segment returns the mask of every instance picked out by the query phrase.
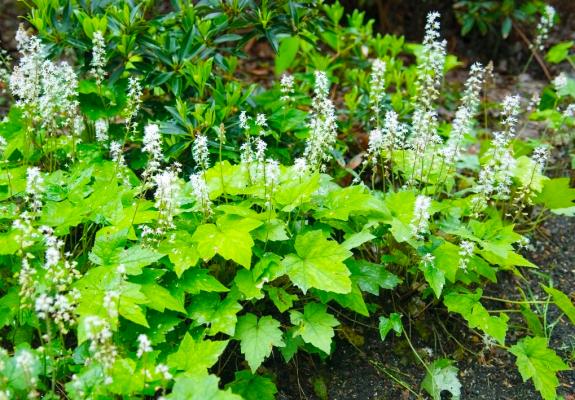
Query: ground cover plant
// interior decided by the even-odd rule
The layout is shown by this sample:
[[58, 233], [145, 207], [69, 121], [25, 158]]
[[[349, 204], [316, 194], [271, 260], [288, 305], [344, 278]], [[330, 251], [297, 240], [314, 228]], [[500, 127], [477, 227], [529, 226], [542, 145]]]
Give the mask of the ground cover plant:
[[[411, 344], [401, 309], [386, 310], [377, 302], [380, 297], [418, 298], [427, 308], [441, 308], [461, 317], [488, 347], [500, 347], [513, 355], [519, 372], [546, 400], [557, 398], [558, 373], [571, 367], [548, 345], [557, 321], [546, 318], [551, 303], [575, 324], [575, 309], [569, 297], [544, 280], [540, 284], [547, 296], [540, 300], [524, 292], [520, 301], [483, 296], [484, 287], [505, 272], [523, 279], [524, 269], [538, 268], [520, 254], [530, 234], [549, 213], [574, 215], [575, 192], [568, 177], [545, 175], [558, 150], [572, 154], [574, 80], [563, 73], [545, 88], [539, 99], [523, 99], [511, 93], [498, 105], [482, 101], [493, 83], [491, 66], [473, 63], [459, 93], [448, 90], [444, 81], [446, 72], [462, 67], [457, 57], [447, 54], [438, 12], [428, 14], [423, 44], [406, 43], [402, 37], [374, 34], [371, 22], [359, 10], [346, 15], [339, 3], [327, 5], [314, 1], [227, 1], [173, 2], [164, 9], [153, 1], [133, 2], [38, 0], [29, 3], [28, 26], [17, 32], [18, 54], [12, 62], [2, 53], [5, 69], [0, 75], [12, 104], [0, 127], [0, 329], [0, 398], [63, 398], [274, 399], [277, 391], [274, 379], [262, 367], [270, 356], [290, 361], [301, 351], [325, 360], [334, 350], [341, 309], [378, 318], [382, 341], [392, 335], [402, 336], [428, 372], [416, 395], [460, 397], [457, 363], [447, 358], [425, 362]], [[543, 5], [530, 50], [552, 63], [572, 62], [570, 41], [546, 51], [545, 40], [557, 16], [551, 7]], [[265, 42], [275, 53], [269, 66], [272, 78], [260, 81], [246, 74], [249, 45]], [[543, 121], [547, 126], [538, 139], [521, 139], [520, 132], [529, 121]], [[506, 310], [490, 311], [484, 302], [519, 303], [518, 321], [511, 320]], [[231, 353], [240, 353], [246, 362], [234, 366], [228, 363]]]

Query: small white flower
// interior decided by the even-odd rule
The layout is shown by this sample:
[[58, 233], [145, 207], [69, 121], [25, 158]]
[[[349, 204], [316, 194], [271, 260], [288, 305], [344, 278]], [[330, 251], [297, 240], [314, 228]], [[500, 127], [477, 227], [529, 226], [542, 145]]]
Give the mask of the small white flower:
[[376, 116], [379, 114], [381, 106], [385, 96], [385, 81], [386, 63], [379, 59], [375, 59], [372, 63], [372, 69], [370, 78], [369, 104], [372, 111]]
[[554, 86], [557, 91], [560, 91], [564, 89], [568, 83], [568, 76], [563, 72], [562, 72], [554, 78], [552, 82]]
[[337, 121], [333, 102], [328, 98], [329, 92], [329, 82], [326, 73], [321, 71], [315, 71], [314, 98], [312, 104], [313, 107], [309, 124], [310, 132], [305, 146], [304, 155], [310, 168], [314, 170], [324, 170], [326, 162], [330, 160], [331, 156], [330, 152], [334, 145], [337, 139]]
[[290, 95], [294, 93], [294, 79], [292, 75], [288, 74], [283, 74], [280, 83], [281, 87], [280, 90], [282, 94], [281, 100], [284, 101], [289, 101], [290, 99]]
[[265, 115], [261, 113], [259, 113], [258, 115], [257, 113], [255, 124], [262, 128], [267, 127], [267, 121]]
[[429, 266], [433, 265], [435, 260], [435, 256], [434, 255], [430, 253], [426, 253], [421, 259], [422, 264], [425, 266]]
[[197, 173], [190, 176], [190, 182], [194, 196], [196, 199], [196, 203], [205, 214], [211, 214], [211, 201], [209, 197], [209, 193], [208, 188], [206, 182], [202, 173]]
[[154, 180], [156, 188], [155, 195], [155, 206], [159, 212], [158, 224], [160, 225], [162, 232], [174, 228], [173, 218], [177, 208], [179, 206], [178, 201], [179, 191], [177, 175], [177, 171], [173, 169], [168, 169], [154, 176]]
[[105, 42], [103, 35], [101, 31], [94, 31], [92, 42], [93, 46], [92, 53], [91, 67], [90, 73], [95, 77], [97, 85], [101, 85], [104, 79], [106, 74], [105, 67], [106, 63]]
[[198, 134], [195, 139], [193, 145], [192, 152], [193, 158], [198, 168], [202, 170], [207, 170], [209, 167], [209, 152], [207, 139], [206, 135]]
[[533, 152], [532, 156], [532, 160], [536, 163], [540, 170], [543, 170], [549, 156], [549, 150], [547, 146], [538, 146]]
[[107, 142], [109, 138], [108, 133], [108, 123], [105, 119], [100, 119], [95, 122], [95, 130], [96, 140], [99, 142]]
[[144, 334], [140, 334], [137, 339], [138, 343], [137, 357], [140, 358], [146, 353], [149, 353], [153, 351], [151, 344], [151, 342], [148, 337]]
[[556, 14], [556, 10], [551, 5], [546, 5], [544, 11], [536, 28], [537, 33], [535, 38], [532, 44], [531, 43], [531, 48], [536, 50], [543, 51], [545, 47], [545, 43], [548, 39], [550, 30], [554, 26], [554, 22]]
[[156, 365], [155, 370], [156, 373], [162, 375], [163, 379], [166, 380], [171, 380], [173, 377], [174, 376], [170, 373], [168, 365], [162, 364], [161, 363]]
[[103, 300], [103, 305], [107, 312], [110, 318], [118, 318], [118, 303], [120, 295], [119, 291], [109, 290], [105, 292]]
[[126, 124], [128, 129], [133, 133], [135, 132], [137, 125], [134, 120], [140, 109], [142, 100], [142, 88], [140, 83], [138, 79], [134, 77], [129, 77], [128, 84], [127, 100], [126, 105], [124, 110], [124, 114], [126, 118]]
[[27, 169], [26, 186], [26, 192], [28, 203], [30, 208], [34, 213], [39, 211], [42, 207], [42, 196], [45, 190], [44, 184], [44, 180], [38, 167], [30, 167]]
[[245, 130], [249, 128], [248, 121], [251, 118], [249, 117], [248, 117], [245, 111], [241, 111], [239, 118], [239, 124], [240, 128]]
[[163, 155], [161, 146], [162, 142], [159, 126], [155, 124], [148, 124], [144, 130], [143, 146], [142, 150], [149, 154], [150, 158], [143, 174], [146, 178], [152, 176], [159, 170], [161, 160], [163, 159]]
[[419, 239], [423, 238], [423, 234], [428, 232], [430, 213], [431, 200], [429, 197], [422, 195], [418, 195], [415, 202], [414, 207], [414, 211], [410, 226], [412, 230], [414, 236]]
[[301, 157], [294, 159], [294, 163], [293, 168], [296, 173], [297, 176], [301, 178], [305, 176], [309, 171], [308, 170], [308, 166], [305, 158]]
[[460, 248], [459, 253], [460, 257], [459, 262], [459, 268], [463, 270], [466, 270], [470, 259], [472, 256], [475, 248], [475, 244], [472, 242], [466, 240], [462, 240], [460, 244]]

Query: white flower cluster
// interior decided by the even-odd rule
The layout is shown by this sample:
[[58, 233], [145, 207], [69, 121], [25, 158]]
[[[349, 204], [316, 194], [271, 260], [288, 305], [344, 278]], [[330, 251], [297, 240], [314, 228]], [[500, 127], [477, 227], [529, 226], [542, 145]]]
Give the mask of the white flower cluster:
[[198, 134], [195, 139], [193, 145], [192, 152], [193, 158], [195, 162], [197, 167], [201, 170], [206, 171], [209, 167], [209, 152], [207, 140], [206, 136], [202, 134]]
[[20, 62], [15, 67], [10, 78], [9, 84], [12, 94], [17, 100], [17, 105], [25, 108], [26, 113], [43, 127], [52, 129], [67, 128], [72, 128], [78, 112], [77, 88], [78, 84], [77, 77], [73, 69], [69, 64], [62, 62], [57, 64], [45, 58], [45, 50], [39, 39], [28, 35], [21, 26], [16, 35], [18, 49], [21, 54]]
[[450, 166], [459, 160], [461, 156], [461, 146], [465, 134], [470, 132], [473, 128], [474, 116], [480, 103], [480, 92], [483, 84], [484, 74], [484, 69], [481, 64], [476, 63], [471, 66], [469, 78], [466, 82], [464, 92], [461, 103], [456, 112], [450, 137], [447, 143], [447, 146], [443, 148], [441, 153], [444, 158], [446, 163]]
[[[46, 246], [43, 268], [45, 271], [44, 277], [45, 283], [36, 282], [33, 292], [28, 293], [31, 295], [30, 300], [35, 297], [34, 303], [36, 313], [40, 319], [46, 319], [51, 318], [63, 334], [67, 333], [69, 328], [75, 321], [75, 307], [80, 295], [77, 289], [72, 288], [72, 284], [80, 277], [76, 261], [70, 261], [67, 259], [68, 253], [63, 256], [62, 251], [65, 242], [54, 236], [52, 228], [47, 227], [40, 227], [43, 233]], [[30, 267], [28, 263], [23, 261], [23, 267], [21, 273]], [[27, 270], [25, 274], [31, 272]], [[33, 276], [38, 274], [32, 273]]]
[[544, 11], [536, 28], [536, 36], [531, 46], [532, 49], [535, 50], [543, 51], [545, 47], [545, 42], [548, 40], [549, 32], [554, 25], [554, 22], [556, 14], [556, 10], [551, 5], [546, 5]]
[[422, 195], [418, 195], [415, 201], [414, 208], [413, 216], [410, 225], [413, 234], [417, 239], [422, 239], [424, 234], [428, 232], [429, 224], [431, 200], [429, 197]]
[[195, 173], [190, 176], [190, 182], [192, 189], [193, 194], [196, 200], [196, 204], [205, 215], [210, 215], [212, 212], [211, 205], [211, 201], [209, 197], [209, 193], [206, 181], [203, 173]]
[[543, 170], [549, 157], [549, 150], [547, 146], [539, 146], [533, 150], [532, 159], [539, 170], [538, 172], [542, 173]]
[[110, 318], [115, 319], [118, 317], [119, 305], [119, 301], [120, 293], [115, 290], [107, 290], [103, 298], [103, 306], [107, 313]]
[[387, 151], [389, 157], [393, 151], [406, 148], [407, 146], [406, 140], [408, 131], [407, 125], [399, 122], [397, 113], [392, 110], [386, 113], [382, 129], [376, 128], [369, 133], [369, 142], [367, 151], [368, 155], [368, 160], [375, 164], [383, 151]]
[[95, 123], [95, 132], [96, 140], [99, 142], [103, 143], [107, 142], [109, 138], [108, 133], [109, 125], [108, 127], [108, 122], [104, 119], [98, 119]]
[[575, 104], [570, 104], [563, 110], [562, 117], [565, 118], [574, 118], [575, 116]]
[[294, 92], [294, 78], [292, 75], [288, 74], [283, 74], [281, 78], [280, 85], [280, 90], [282, 94], [281, 99], [281, 100], [286, 102], [290, 100], [291, 96]]
[[112, 160], [117, 164], [118, 170], [118, 175], [119, 177], [123, 176], [122, 172], [126, 166], [125, 160], [123, 154], [123, 148], [122, 144], [118, 141], [114, 141], [110, 143], [110, 155]]
[[137, 358], [141, 358], [144, 354], [152, 352], [153, 350], [150, 339], [144, 334], [140, 334], [137, 338], [138, 343]]
[[170, 373], [169, 368], [167, 365], [160, 363], [156, 365], [155, 369], [155, 373], [159, 375], [165, 380], [171, 380], [174, 376]]
[[41, 209], [43, 204], [42, 201], [42, 197], [45, 191], [44, 180], [38, 167], [30, 167], [27, 169], [26, 184], [26, 196], [29, 208], [34, 214], [38, 213]]
[[140, 83], [138, 79], [134, 77], [130, 77], [128, 81], [128, 85], [127, 100], [125, 108], [124, 107], [125, 122], [127, 130], [135, 134], [137, 127], [137, 123], [135, 122], [135, 118], [140, 110], [142, 101], [142, 88]]
[[106, 54], [105, 50], [106, 46], [104, 38], [102, 32], [98, 30], [94, 32], [92, 40], [93, 47], [92, 50], [92, 59], [90, 65], [91, 67], [90, 74], [95, 77], [97, 85], [100, 86], [105, 78], [106, 73], [105, 69], [106, 63]]
[[385, 81], [386, 63], [378, 58], [372, 61], [372, 69], [370, 77], [369, 105], [372, 112], [373, 112], [372, 119], [379, 121], [379, 118], [378, 118], [385, 95]]
[[309, 173], [309, 168], [306, 159], [303, 157], [299, 157], [294, 160], [294, 162], [293, 169], [298, 177], [302, 178]]
[[179, 206], [178, 198], [180, 193], [178, 181], [178, 174], [181, 170], [180, 165], [176, 162], [172, 167], [162, 172], [157, 174], [153, 177], [156, 188], [155, 195], [155, 206], [159, 212], [158, 224], [159, 225], [157, 234], [163, 234], [168, 230], [174, 228], [173, 218]]
[[501, 199], [508, 199], [510, 192], [510, 187], [512, 183], [512, 172], [516, 162], [509, 148], [509, 144], [515, 135], [520, 109], [519, 96], [507, 96], [503, 102], [503, 109], [502, 113], [504, 117], [502, 124], [503, 130], [499, 132], [495, 132], [492, 147], [487, 151], [488, 162], [482, 166], [479, 176], [479, 181], [476, 189], [481, 194], [473, 199], [474, 207], [476, 212], [484, 208], [491, 197], [495, 195]]
[[245, 130], [249, 129], [249, 125], [248, 122], [251, 117], [247, 116], [247, 115], [246, 111], [241, 111], [240, 115], [239, 116], [239, 124], [240, 128]]
[[304, 152], [304, 156], [310, 169], [315, 170], [324, 171], [326, 162], [330, 160], [330, 151], [333, 147], [337, 138], [337, 123], [334, 104], [329, 97], [329, 81], [325, 72], [317, 71], [315, 73], [314, 98], [312, 104], [313, 108], [311, 114], [311, 119], [309, 125], [310, 130]]
[[[242, 162], [244, 162], [248, 165], [250, 176], [254, 181], [262, 184], [264, 188], [264, 194], [266, 202], [266, 207], [270, 208], [272, 204], [273, 195], [276, 189], [280, 174], [279, 165], [277, 161], [270, 158], [266, 158], [267, 143], [259, 137], [255, 139], [255, 153], [253, 150], [251, 145], [243, 147], [242, 158]], [[295, 161], [301, 163], [300, 159]]]
[[149, 157], [147, 165], [143, 173], [144, 178], [148, 179], [153, 177], [159, 170], [163, 157], [162, 146], [162, 139], [158, 124], [149, 124], [145, 126], [144, 131], [143, 145], [142, 150], [147, 153]]
[[561, 72], [553, 79], [552, 83], [557, 91], [560, 91], [564, 89], [568, 83], [568, 77], [565, 72]]
[[427, 16], [427, 20], [425, 28], [425, 33], [420, 60], [418, 64], [417, 81], [418, 90], [417, 101], [424, 109], [428, 110], [432, 108], [433, 102], [439, 97], [439, 88], [442, 81], [446, 55], [446, 40], [440, 40], [440, 35], [439, 31], [440, 25], [439, 19], [441, 15], [437, 12], [430, 12]]
[[427, 267], [428, 266], [433, 266], [435, 261], [435, 256], [431, 253], [426, 253], [426, 254], [422, 256], [421, 261], [422, 264]]
[[96, 316], [89, 316], [84, 319], [83, 324], [87, 339], [90, 340], [89, 350], [91, 354], [91, 357], [87, 358], [85, 362], [87, 366], [93, 362], [99, 363], [102, 367], [106, 376], [104, 382], [108, 384], [112, 382], [112, 377], [108, 373], [115, 361], [118, 354], [116, 347], [113, 342], [113, 334], [109, 323], [103, 318]]
[[[438, 118], [435, 110], [427, 110], [420, 108], [416, 108], [413, 115], [412, 126], [412, 134], [409, 139], [410, 145], [414, 152], [416, 160], [423, 160], [427, 152], [435, 152], [437, 145], [442, 144], [442, 140], [438, 133]], [[424, 165], [422, 161], [421, 166], [422, 170], [421, 172], [422, 176]]]
[[463, 270], [466, 270], [470, 259], [473, 255], [475, 247], [474, 243], [466, 240], [462, 240], [460, 244], [459, 257], [460, 255], [459, 263], [458, 267]]
[[267, 126], [267, 120], [265, 115], [261, 113], [256, 114], [256, 118], [255, 122], [258, 127], [262, 128], [266, 128]]

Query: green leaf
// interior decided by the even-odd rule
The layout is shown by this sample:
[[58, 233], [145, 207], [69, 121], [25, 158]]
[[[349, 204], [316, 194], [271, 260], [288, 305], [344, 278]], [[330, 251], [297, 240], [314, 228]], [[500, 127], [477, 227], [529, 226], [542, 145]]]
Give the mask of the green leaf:
[[570, 178], [556, 178], [545, 181], [543, 188], [540, 194], [535, 198], [535, 202], [543, 205], [551, 210], [567, 208], [575, 206], [575, 188], [570, 188]]
[[166, 309], [177, 311], [179, 312], [186, 313], [184, 306], [183, 296], [180, 298], [175, 297], [170, 291], [154, 282], [149, 282], [141, 286], [141, 291], [149, 299], [148, 306], [150, 308], [162, 312]]
[[240, 291], [245, 297], [246, 300], [257, 299], [262, 299], [264, 296], [261, 291], [264, 281], [259, 282], [254, 279], [254, 274], [252, 271], [243, 269], [237, 272], [237, 273], [234, 279], [234, 283]]
[[271, 286], [266, 289], [270, 298], [278, 310], [282, 313], [289, 309], [293, 306], [293, 302], [298, 300], [298, 296], [286, 292], [283, 288], [279, 288]]
[[164, 254], [167, 254], [170, 260], [174, 265], [174, 271], [180, 278], [187, 269], [196, 265], [200, 257], [200, 256], [195, 245], [192, 241], [192, 236], [186, 231], [176, 231], [169, 234], [167, 238], [158, 245], [158, 250]]
[[168, 356], [167, 361], [168, 366], [178, 370], [196, 373], [206, 371], [216, 363], [228, 344], [228, 341], [195, 340], [189, 333], [186, 333], [176, 352]]
[[255, 373], [264, 360], [270, 355], [274, 346], [279, 347], [285, 346], [282, 337], [282, 332], [280, 328], [280, 323], [270, 316], [265, 316], [259, 319], [253, 314], [249, 313], [239, 318], [236, 328], [235, 337], [240, 341], [241, 351], [245, 356], [251, 370]]
[[144, 387], [144, 375], [136, 372], [136, 362], [128, 358], [122, 358], [115, 361], [110, 372], [113, 379], [111, 385], [109, 386], [112, 393], [123, 395], [130, 395], [141, 391]]
[[196, 269], [189, 270], [184, 273], [179, 281], [185, 291], [192, 294], [198, 294], [202, 291], [209, 292], [225, 292], [230, 291], [214, 277], [210, 274], [209, 270], [201, 268], [194, 268]]
[[403, 242], [413, 238], [413, 231], [410, 226], [413, 215], [416, 196], [413, 191], [399, 191], [401, 192], [392, 193], [386, 196], [385, 200], [385, 204], [390, 214], [389, 218], [383, 221], [391, 224], [391, 233], [398, 242]]
[[105, 266], [116, 266], [123, 265], [127, 274], [134, 275], [138, 275], [142, 273], [142, 268], [154, 263], [164, 256], [162, 254], [148, 247], [137, 245], [124, 249], [127, 239], [128, 229], [114, 230], [111, 228], [103, 228], [97, 234], [95, 243], [89, 257], [92, 262], [98, 265]]
[[363, 231], [355, 233], [350, 235], [346, 235], [345, 240], [341, 245], [348, 250], [358, 247], [367, 242], [368, 242], [376, 237], [367, 231]]
[[503, 22], [501, 28], [501, 34], [504, 39], [505, 39], [508, 37], [512, 27], [512, 21], [510, 17], [506, 17]]
[[569, 298], [569, 297], [559, 290], [555, 289], [556, 288], [549, 287], [542, 285], [545, 291], [552, 296], [554, 302], [567, 316], [572, 323], [575, 324], [575, 307]]
[[42, 215], [40, 220], [40, 224], [50, 226], [55, 228], [54, 231], [56, 235], [63, 235], [68, 233], [70, 228], [79, 225], [85, 218], [89, 210], [84, 209], [83, 207], [79, 207], [73, 204], [68, 200], [59, 202], [47, 201], [42, 210]]
[[331, 314], [327, 313], [327, 307], [319, 303], [309, 303], [305, 305], [303, 314], [297, 311], [290, 311], [290, 322], [298, 328], [294, 331], [293, 336], [301, 336], [306, 343], [309, 343], [328, 354], [330, 353], [332, 339], [334, 335], [334, 329], [332, 329], [340, 323]]
[[516, 364], [524, 381], [532, 379], [535, 386], [545, 400], [554, 400], [556, 397], [556, 389], [559, 384], [556, 374], [557, 371], [569, 370], [569, 368], [554, 351], [548, 348], [547, 340], [542, 337], [528, 337], [521, 340], [508, 350], [517, 357]]
[[292, 65], [296, 58], [297, 53], [299, 48], [299, 39], [296, 37], [287, 37], [282, 40], [280, 44], [278, 53], [275, 60], [275, 71], [276, 75], [280, 75]]
[[453, 400], [459, 400], [461, 393], [461, 384], [457, 376], [458, 370], [452, 363], [452, 361], [447, 359], [440, 359], [435, 361], [428, 367], [428, 371], [422, 383], [422, 387], [432, 396], [434, 400], [442, 400], [441, 391], [447, 391], [451, 393]]
[[203, 374], [191, 375], [184, 375], [186, 374], [176, 377], [174, 386], [171, 393], [166, 398], [174, 400], [243, 400], [241, 396], [232, 393], [229, 389], [225, 390], [220, 390], [218, 384], [219, 378], [214, 375]]
[[394, 289], [401, 281], [401, 279], [392, 273], [386, 270], [384, 266], [379, 264], [370, 263], [364, 260], [348, 259], [346, 264], [351, 272], [351, 277], [352, 281], [357, 282], [361, 290], [377, 296], [379, 295], [380, 288], [387, 289]]
[[366, 305], [361, 291], [356, 282], [352, 282], [352, 289], [350, 293], [342, 294], [317, 290], [313, 290], [324, 304], [332, 300], [336, 301], [340, 305], [358, 313], [364, 316], [369, 316], [369, 312]]
[[328, 193], [323, 204], [324, 208], [316, 212], [314, 216], [319, 219], [334, 219], [347, 221], [352, 214], [358, 214], [362, 215], [378, 209], [379, 205], [377, 201], [363, 186], [356, 185], [343, 188], [338, 188]]
[[442, 271], [445, 277], [452, 283], [456, 281], [456, 275], [459, 270], [459, 262], [461, 257], [459, 247], [449, 242], [445, 241], [431, 252], [435, 258], [433, 263], [438, 269]]
[[235, 372], [235, 377], [234, 381], [225, 386], [231, 389], [236, 394], [242, 396], [244, 400], [274, 400], [277, 392], [277, 388], [270, 378], [253, 374], [247, 370]]
[[216, 224], [205, 224], [198, 227], [192, 236], [192, 240], [197, 243], [199, 255], [206, 261], [212, 258], [216, 253], [228, 260], [232, 260], [248, 269], [251, 267], [251, 258], [254, 242], [249, 232], [262, 224], [262, 222], [249, 218], [239, 218], [234, 216], [226, 215], [217, 220]]
[[289, 239], [285, 225], [284, 221], [277, 219], [273, 219], [265, 222], [260, 227], [256, 228], [253, 232], [253, 236], [254, 238], [263, 242], [272, 241], [283, 241]]
[[435, 262], [420, 263], [420, 269], [423, 271], [425, 279], [433, 290], [436, 297], [439, 298], [441, 295], [443, 288], [445, 284], [445, 273], [441, 270], [435, 266]]
[[283, 206], [282, 211], [287, 212], [293, 211], [294, 209], [311, 200], [312, 196], [317, 190], [320, 184], [320, 175], [316, 173], [306, 177], [298, 178], [295, 177], [279, 185], [274, 195], [274, 199], [278, 204]]
[[556, 64], [563, 62], [569, 55], [569, 50], [573, 47], [574, 43], [572, 40], [567, 42], [562, 42], [557, 44], [550, 48], [545, 57], [546, 61], [551, 63]]
[[309, 288], [314, 288], [337, 293], [349, 293], [351, 289], [350, 273], [343, 261], [353, 254], [336, 242], [326, 239], [323, 235], [321, 231], [311, 231], [296, 237], [295, 247], [297, 254], [289, 254], [283, 259], [282, 264], [293, 283], [306, 293]]
[[237, 319], [236, 314], [242, 310], [242, 306], [237, 302], [236, 296], [229, 295], [222, 301], [217, 293], [203, 293], [193, 297], [191, 305], [188, 310], [191, 318], [195, 319], [197, 324], [205, 324], [209, 325], [208, 335], [213, 335], [222, 332], [230, 336], [234, 335]]
[[393, 329], [398, 337], [401, 335], [403, 328], [401, 320], [401, 314], [397, 313], [391, 313], [388, 319], [386, 316], [380, 316], [379, 321], [379, 329], [381, 340], [384, 341], [388, 333]]
[[468, 322], [470, 328], [478, 328], [495, 339], [504, 346], [507, 327], [508, 316], [502, 313], [499, 317], [490, 315], [488, 311], [483, 306], [479, 301], [483, 293], [481, 289], [477, 289], [477, 293], [465, 293], [453, 291], [446, 294], [443, 301], [450, 312], [456, 312], [462, 315]]
[[142, 326], [149, 327], [145, 314], [140, 305], [148, 302], [148, 300], [144, 294], [140, 290], [141, 286], [129, 282], [125, 282], [125, 289], [120, 296], [118, 306], [118, 312], [123, 317]]
[[118, 259], [118, 265], [123, 265], [127, 274], [136, 275], [142, 273], [142, 268], [151, 264], [163, 257], [163, 255], [152, 249], [141, 245], [136, 245], [120, 252]]

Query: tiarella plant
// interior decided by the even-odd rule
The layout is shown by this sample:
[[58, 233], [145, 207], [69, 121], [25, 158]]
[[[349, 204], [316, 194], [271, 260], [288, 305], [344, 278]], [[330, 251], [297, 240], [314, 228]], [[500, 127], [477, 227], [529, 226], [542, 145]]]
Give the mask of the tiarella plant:
[[[92, 2], [92, 8], [72, 2], [38, 2], [28, 18], [44, 37], [63, 34], [65, 40], [50, 46], [21, 27], [17, 37], [21, 56], [7, 80], [14, 102], [0, 129], [0, 277], [0, 326], [3, 331], [0, 356], [0, 394], [7, 398], [31, 397], [58, 398], [158, 397], [176, 399], [272, 399], [278, 389], [259, 367], [275, 352], [288, 362], [300, 351], [326, 356], [331, 353], [343, 308], [363, 316], [378, 315], [382, 340], [391, 331], [403, 335], [400, 309], [386, 314], [373, 297], [392, 290], [461, 316], [488, 346], [499, 346], [514, 355], [523, 380], [531, 379], [545, 400], [556, 398], [557, 372], [569, 368], [548, 346], [551, 330], [516, 329], [523, 339], [515, 340], [506, 313], [490, 313], [482, 303], [483, 287], [504, 270], [522, 276], [521, 267], [536, 268], [519, 251], [546, 211], [573, 215], [575, 194], [567, 178], [547, 178], [545, 173], [548, 148], [517, 143], [524, 114], [520, 98], [510, 93], [501, 104], [499, 120], [478, 119], [488, 70], [473, 63], [453, 119], [443, 121], [438, 114], [445, 72], [458, 64], [439, 34], [439, 13], [428, 15], [424, 44], [407, 46], [400, 37], [373, 35], [361, 12], [348, 15], [348, 27], [340, 24], [344, 11], [338, 3], [306, 10], [306, 2], [276, 2], [255, 7], [251, 2], [201, 2], [196, 6], [180, 1], [172, 12], [145, 22], [154, 2], [127, 3]], [[277, 49], [275, 85], [247, 84], [233, 75], [244, 40], [235, 30], [266, 37]], [[429, 363], [421, 359], [428, 373], [421, 386], [437, 400], [446, 389], [457, 399], [461, 388], [454, 363], [442, 358]], [[217, 363], [238, 347], [246, 362], [231, 381], [220, 386]], [[575, 309], [567, 296], [551, 286], [543, 286], [550, 299], [574, 322]], [[557, 104], [570, 108], [559, 87], [569, 80], [548, 89], [557, 101], [546, 115], [558, 131], [574, 117], [553, 123]], [[63, 48], [63, 42], [76, 49], [79, 67], [49, 57]], [[290, 31], [314, 14], [322, 24]], [[415, 65], [404, 65], [399, 53], [416, 57]], [[62, 3], [79, 7], [75, 13], [53, 5]], [[530, 318], [539, 318], [524, 300]], [[82, 21], [82, 33], [70, 20]], [[309, 42], [321, 38], [320, 50]]]

